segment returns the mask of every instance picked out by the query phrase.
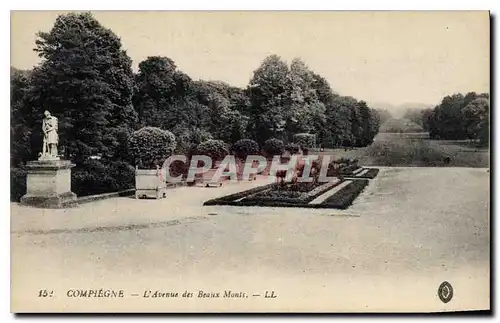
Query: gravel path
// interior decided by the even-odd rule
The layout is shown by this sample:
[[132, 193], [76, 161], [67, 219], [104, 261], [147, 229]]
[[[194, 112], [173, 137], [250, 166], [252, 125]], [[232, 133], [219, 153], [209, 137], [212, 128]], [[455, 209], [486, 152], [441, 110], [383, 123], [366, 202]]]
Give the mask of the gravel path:
[[[167, 199], [156, 201], [118, 198], [87, 204], [78, 209], [30, 211], [16, 204], [12, 205], [12, 310], [85, 311], [158, 311], [162, 312], [201, 311], [444, 311], [460, 309], [489, 309], [489, 174], [485, 168], [422, 168], [383, 168], [348, 210], [212, 206], [202, 207], [204, 200], [261, 185], [257, 182], [228, 185], [221, 188], [196, 188], [184, 187], [172, 190]], [[128, 296], [123, 299], [76, 299], [65, 296], [70, 288], [122, 288]], [[187, 290], [195, 294], [191, 299], [154, 299], [141, 297], [148, 289], [183, 292]], [[197, 298], [200, 289], [206, 292], [245, 292], [249, 299]], [[454, 287], [454, 298], [446, 305], [437, 298], [437, 288], [446, 279]], [[53, 290], [55, 297], [45, 299], [36, 297], [41, 288]], [[277, 293], [278, 299], [267, 299], [262, 296], [267, 291]]]

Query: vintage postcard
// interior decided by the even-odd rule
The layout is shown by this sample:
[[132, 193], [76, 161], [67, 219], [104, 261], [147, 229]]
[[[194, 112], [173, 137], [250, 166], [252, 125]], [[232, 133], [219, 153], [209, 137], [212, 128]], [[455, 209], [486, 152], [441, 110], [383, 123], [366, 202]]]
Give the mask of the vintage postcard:
[[11, 311], [16, 313], [115, 312], [200, 313], [222, 312], [381, 313], [416, 313], [490, 310], [490, 13], [485, 11], [119, 11], [11, 11], [10, 111], [11, 251]]

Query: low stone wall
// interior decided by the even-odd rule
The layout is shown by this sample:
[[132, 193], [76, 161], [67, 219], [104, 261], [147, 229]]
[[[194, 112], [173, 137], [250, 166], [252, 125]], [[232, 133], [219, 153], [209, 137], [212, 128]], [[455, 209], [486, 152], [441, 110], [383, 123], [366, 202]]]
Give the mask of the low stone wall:
[[[135, 188], [131, 188], [133, 189], [129, 189], [121, 191], [101, 194], [87, 196], [79, 197], [77, 199], [77, 204], [87, 203], [110, 198], [126, 196], [131, 196], [135, 194]], [[187, 182], [182, 182], [178, 183], [167, 183], [166, 186], [167, 189], [172, 189], [178, 187], [185, 186]]]

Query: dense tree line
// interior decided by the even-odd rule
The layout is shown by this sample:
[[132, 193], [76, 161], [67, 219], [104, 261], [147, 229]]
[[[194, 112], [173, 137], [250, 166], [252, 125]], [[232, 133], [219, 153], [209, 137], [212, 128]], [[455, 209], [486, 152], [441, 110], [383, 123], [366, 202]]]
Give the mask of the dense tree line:
[[488, 145], [490, 133], [489, 128], [489, 113], [490, 108], [489, 103], [489, 94], [486, 93], [478, 94], [474, 92], [470, 92], [465, 95], [461, 94], [456, 94], [444, 97], [440, 104], [433, 109], [429, 109], [423, 110], [419, 113], [422, 126], [430, 135], [431, 139], [456, 140], [463, 140], [465, 139], [476, 140], [483, 145]]
[[174, 61], [168, 57], [152, 56], [139, 63], [138, 73], [133, 73], [131, 60], [124, 49], [118, 36], [103, 26], [89, 13], [72, 13], [58, 16], [50, 32], [38, 32], [35, 50], [42, 59], [41, 63], [32, 70], [24, 72], [11, 67], [11, 164], [15, 166], [37, 158], [42, 142], [41, 120], [44, 109], [59, 117], [60, 147], [63, 155], [79, 164], [84, 163], [91, 156], [98, 155], [105, 159], [129, 161], [126, 143], [132, 132], [144, 126], [152, 126], [171, 131], [176, 136], [177, 152], [184, 152], [203, 141], [210, 139], [221, 140], [229, 144], [245, 138], [254, 139], [262, 146], [267, 139], [276, 138], [289, 143], [297, 133], [315, 134], [316, 144], [328, 147], [351, 146], [365, 146], [371, 143], [379, 128], [381, 119], [378, 112], [368, 106], [366, 102], [339, 95], [332, 90], [326, 79], [309, 69], [303, 61], [295, 58], [289, 65], [276, 55], [268, 56], [255, 71], [246, 88], [238, 88], [222, 82], [194, 80], [178, 69]]

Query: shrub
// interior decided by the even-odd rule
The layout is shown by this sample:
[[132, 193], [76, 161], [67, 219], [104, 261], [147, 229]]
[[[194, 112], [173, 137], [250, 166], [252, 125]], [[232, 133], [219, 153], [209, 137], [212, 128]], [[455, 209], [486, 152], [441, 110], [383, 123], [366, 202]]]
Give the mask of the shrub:
[[117, 182], [119, 190], [124, 190], [136, 187], [135, 186], [135, 168], [127, 162], [120, 161], [116, 161], [110, 163], [107, 171], [110, 177], [112, 177]]
[[360, 167], [357, 159], [341, 158], [329, 162], [327, 172], [327, 176], [344, 176], [351, 175], [353, 171], [354, 171]]
[[293, 155], [293, 154], [297, 154], [299, 153], [301, 149], [300, 145], [299, 145], [295, 143], [290, 143], [285, 146], [284, 150], [289, 152], [289, 153]]
[[212, 199], [207, 201], [203, 204], [204, 206], [213, 205], [223, 205], [243, 198], [248, 196], [277, 186], [276, 185], [275, 183], [271, 183], [266, 185], [255, 187], [251, 189], [224, 196]]
[[223, 160], [225, 156], [229, 153], [227, 146], [222, 140], [208, 140], [199, 144], [196, 149], [196, 154], [203, 155], [211, 157], [213, 162]]
[[368, 184], [369, 181], [364, 179], [363, 180], [354, 180], [346, 186], [341, 189], [331, 196], [326, 199], [322, 204], [326, 205], [332, 208], [347, 209], [364, 189]]
[[135, 170], [133, 166], [125, 162], [120, 161], [112, 162], [93, 160], [89, 160], [72, 169], [71, 180], [71, 190], [79, 196], [83, 196], [106, 193], [119, 191], [127, 189], [133, 188], [135, 183]]
[[379, 169], [373, 168], [369, 168], [367, 172], [362, 175], [357, 174], [356, 178], [360, 178], [371, 179], [375, 178], [378, 174], [379, 173]]
[[357, 165], [358, 163], [358, 159], [353, 159], [342, 157], [333, 161], [333, 162], [338, 164], [353, 165]]
[[293, 139], [294, 143], [298, 144], [302, 149], [307, 149], [315, 147], [316, 143], [316, 135], [307, 133], [299, 133], [293, 135]]
[[93, 173], [99, 176], [109, 175], [108, 172], [108, 168], [104, 161], [92, 159], [89, 159], [84, 162], [80, 164], [76, 165], [78, 166], [72, 170], [85, 170]]
[[129, 139], [129, 148], [136, 165], [141, 169], [155, 169], [157, 165], [161, 166], [164, 162], [173, 152], [176, 146], [176, 141], [175, 137], [171, 132], [154, 127], [144, 127], [133, 133]]
[[275, 138], [271, 138], [265, 141], [263, 149], [267, 156], [281, 155], [283, 153], [284, 149], [284, 144], [282, 140]]
[[260, 152], [260, 148], [257, 142], [251, 139], [241, 139], [234, 143], [232, 147], [232, 151], [235, 155], [237, 157], [242, 159], [246, 159], [248, 155], [256, 155]]
[[10, 196], [11, 201], [15, 202], [19, 202], [20, 198], [26, 193], [26, 182], [27, 170], [20, 168], [11, 168], [10, 173], [10, 183], [11, 187]]
[[202, 129], [198, 128], [187, 128], [182, 125], [177, 126], [173, 131], [176, 137], [177, 145], [175, 151], [177, 153], [186, 154], [202, 142], [212, 139], [212, 135], [208, 132]]
[[175, 160], [170, 165], [168, 170], [171, 177], [176, 177], [182, 174], [184, 179], [186, 177], [189, 170], [190, 161], [188, 159], [185, 164], [183, 161]]
[[79, 196], [84, 196], [111, 192], [120, 190], [117, 181], [108, 175], [99, 175], [96, 173], [89, 170], [81, 169], [77, 169], [72, 172], [71, 177], [71, 183], [72, 191]]

